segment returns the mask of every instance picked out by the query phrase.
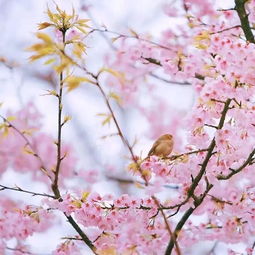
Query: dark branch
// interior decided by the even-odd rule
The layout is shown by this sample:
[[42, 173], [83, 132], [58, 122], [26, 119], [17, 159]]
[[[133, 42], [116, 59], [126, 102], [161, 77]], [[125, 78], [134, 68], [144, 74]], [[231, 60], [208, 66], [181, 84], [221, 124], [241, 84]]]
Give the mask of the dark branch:
[[191, 85], [191, 83], [187, 82], [188, 81], [180, 82], [176, 81], [168, 80], [155, 74], [152, 73], [148, 74], [152, 77], [162, 81], [166, 83], [167, 83], [175, 85]]
[[242, 171], [245, 167], [254, 163], [253, 160], [254, 160], [253, 156], [255, 155], [255, 149], [252, 150], [252, 151], [244, 162], [240, 167], [236, 169], [231, 169], [233, 168], [229, 169], [232, 171], [229, 174], [225, 175], [218, 175], [217, 178], [219, 180], [227, 180], [229, 179], [234, 175]]
[[86, 235], [81, 229], [79, 226], [74, 220], [70, 214], [69, 216], [65, 213], [64, 213], [69, 223], [70, 223], [80, 236], [81, 238], [88, 246], [94, 253], [94, 254], [98, 254], [96, 252], [96, 248], [90, 240]]
[[238, 28], [242, 28], [241, 27], [240, 25], [236, 25], [236, 26], [231, 27], [220, 30], [213, 32], [209, 33], [212, 34], [223, 33], [223, 32]]
[[[57, 143], [56, 142], [57, 148], [57, 153], [56, 168], [54, 172], [54, 176], [55, 176], [54, 180], [52, 184], [52, 189], [55, 195], [56, 199], [59, 199], [61, 196], [58, 185], [58, 181], [61, 163], [62, 161], [61, 151], [62, 143], [62, 126], [63, 128], [62, 121], [62, 113], [63, 107], [62, 103], [63, 85], [64, 76], [63, 78], [63, 72], [61, 72], [59, 78], [59, 85], [58, 102], [58, 117], [57, 124], [58, 128]], [[66, 30], [63, 30], [62, 33], [63, 43], [65, 46], [65, 40]]]
[[207, 149], [201, 149], [197, 150], [184, 153], [176, 155], [172, 155], [172, 156], [165, 158], [167, 159], [174, 160], [185, 155], [197, 154], [198, 153], [208, 151], [208, 147]]
[[[174, 245], [174, 243], [178, 236], [178, 234], [184, 225], [185, 223], [192, 214], [195, 209], [201, 204], [208, 193], [213, 186], [213, 185], [209, 183], [207, 178], [205, 178], [206, 183], [207, 185], [206, 189], [203, 194], [202, 193], [199, 197], [195, 196], [194, 192], [200, 181], [204, 175], [206, 171], [207, 166], [210, 159], [213, 154], [213, 151], [216, 145], [215, 140], [215, 138], [213, 138], [208, 148], [208, 150], [205, 158], [202, 164], [201, 163], [201, 168], [198, 174], [194, 179], [191, 185], [188, 190], [187, 194], [187, 198], [180, 204], [182, 204], [186, 203], [191, 197], [194, 199], [194, 207], [190, 207], [184, 214], [178, 223], [174, 231], [173, 236], [170, 240], [166, 250], [165, 255], [170, 255], [172, 252]], [[220, 120], [218, 125], [218, 129], [221, 129], [223, 127], [227, 113], [229, 109], [229, 106], [231, 102], [231, 99], [227, 99], [224, 105], [224, 107], [222, 111]]]
[[[146, 184], [143, 182], [130, 179], [125, 179], [113, 176], [108, 176], [107, 174], [106, 178], [110, 180], [118, 182], [122, 184], [133, 184], [138, 183], [144, 185]], [[180, 187], [176, 185], [167, 184], [162, 187], [164, 187], [170, 189], [177, 189]], [[153, 184], [149, 184], [147, 185], [151, 185]]]
[[236, 10], [240, 20], [242, 29], [245, 35], [246, 40], [252, 43], [255, 43], [254, 36], [251, 29], [248, 17], [248, 15], [245, 8], [245, 3], [248, 1], [246, 0], [235, 0], [235, 10]]
[[104, 29], [99, 29], [95, 28], [93, 29], [89, 32], [87, 36], [92, 33], [96, 32], [105, 33], [109, 33], [117, 35], [118, 38], [132, 38], [137, 40], [146, 42], [153, 45], [157, 46], [157, 47], [172, 51], [174, 50], [170, 48], [166, 46], [165, 46], [153, 41], [147, 40], [149, 39], [142, 38], [137, 35], [132, 35], [122, 34], [117, 32], [111, 31], [106, 28]]
[[33, 195], [34, 196], [41, 196], [53, 198], [55, 197], [52, 195], [51, 195], [44, 193], [40, 193], [27, 190], [25, 190], [17, 186], [15, 187], [10, 187], [3, 185], [0, 184], [0, 191], [7, 190], [9, 190], [21, 192]]

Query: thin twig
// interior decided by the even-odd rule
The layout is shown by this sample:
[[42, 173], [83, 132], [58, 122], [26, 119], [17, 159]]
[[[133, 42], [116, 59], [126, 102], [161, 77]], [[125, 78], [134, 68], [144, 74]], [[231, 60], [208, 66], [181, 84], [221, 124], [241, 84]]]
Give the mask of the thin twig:
[[87, 236], [81, 229], [77, 223], [75, 221], [71, 215], [66, 215], [68, 214], [64, 213], [68, 221], [74, 228], [80, 236], [81, 238], [88, 246], [93, 252], [96, 255], [97, 255], [96, 248], [91, 241]]
[[[162, 210], [160, 210], [160, 212], [164, 220], [166, 227], [167, 230], [171, 239], [173, 239], [173, 241], [176, 247], [176, 251], [177, 255], [181, 255], [181, 251], [177, 241], [172, 231], [169, 223], [164, 211]], [[152, 196], [152, 197], [158, 208], [162, 207], [161, 206], [159, 202], [155, 196]]]
[[26, 251], [21, 248], [12, 248], [7, 246], [7, 247], [4, 248], [10, 251], [22, 253], [32, 255], [51, 255], [48, 253], [49, 254], [43, 253], [36, 253], [32, 252], [34, 253], [27, 251]]
[[0, 118], [9, 125], [7, 126], [11, 128], [20, 135], [26, 143], [25, 142], [25, 146], [29, 146], [33, 154], [32, 155], [38, 159], [40, 163], [41, 164], [40, 169], [43, 173], [48, 176], [50, 180], [51, 179], [53, 178], [49, 175], [47, 170], [46, 167], [45, 167], [42, 159], [32, 144], [29, 140], [24, 134], [22, 131], [21, 131], [6, 118], [1, 115], [0, 114]]
[[175, 160], [176, 159], [185, 155], [198, 154], [196, 153], [204, 152], [208, 151], [208, 148], [204, 149], [201, 149], [188, 152], [176, 155], [174, 155], [164, 158], [165, 159]]
[[[115, 181], [120, 183], [127, 184], [134, 184], [138, 183], [144, 185], [145, 185], [145, 183], [140, 181], [129, 179], [125, 179], [114, 176], [111, 176], [107, 175], [106, 177], [107, 179]], [[164, 188], [173, 189], [178, 189], [179, 187], [180, 186], [176, 185], [167, 184], [163, 186]], [[153, 185], [149, 183], [148, 186]]]
[[[60, 85], [59, 86], [59, 92], [57, 97], [58, 99], [58, 131], [57, 144], [56, 142], [57, 148], [57, 157], [56, 168], [54, 172], [54, 176], [55, 176], [54, 180], [52, 184], [52, 189], [56, 197], [56, 199], [59, 199], [61, 197], [60, 192], [58, 186], [58, 181], [61, 163], [62, 159], [63, 159], [61, 155], [62, 139], [62, 126], [63, 128], [62, 121], [62, 111], [63, 107], [62, 103], [63, 83], [63, 70], [60, 74], [59, 81]], [[65, 47], [65, 40], [66, 30], [64, 29], [60, 32], [62, 32], [62, 36], [63, 44]], [[64, 47], [63, 51], [66, 49]]]
[[182, 82], [181, 82], [169, 80], [159, 76], [153, 73], [151, 73], [148, 75], [154, 78], [162, 81], [166, 83], [168, 83], [174, 85], [190, 85], [192, 84], [186, 81]]
[[233, 29], [240, 28], [242, 27], [239, 25], [235, 25], [237, 26], [234, 26], [220, 30], [213, 32], [209, 33], [212, 34], [222, 33]]
[[34, 196], [42, 196], [46, 197], [55, 198], [54, 195], [48, 195], [50, 194], [36, 192], [23, 189], [17, 186], [15, 187], [10, 187], [0, 184], [0, 191], [7, 190], [9, 190], [21, 192], [33, 195]]
[[137, 35], [130, 35], [124, 34], [109, 30], [107, 28], [103, 29], [101, 29], [95, 28], [90, 31], [89, 32], [87, 36], [92, 33], [97, 32], [106, 33], [110, 33], [116, 35], [120, 38], [128, 38], [135, 39], [140, 41], [144, 41], [145, 42], [156, 46], [163, 49], [172, 51], [174, 50], [168, 47], [153, 41], [143, 38], [142, 38]]

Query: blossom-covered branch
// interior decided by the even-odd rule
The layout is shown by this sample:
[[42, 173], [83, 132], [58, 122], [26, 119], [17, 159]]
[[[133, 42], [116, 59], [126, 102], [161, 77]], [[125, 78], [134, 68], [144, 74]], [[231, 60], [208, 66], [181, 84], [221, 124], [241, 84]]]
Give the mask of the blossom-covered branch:
[[229, 168], [230, 172], [230, 173], [226, 175], [221, 175], [223, 174], [218, 175], [217, 178], [219, 180], [225, 180], [229, 179], [236, 174], [237, 174], [243, 170], [246, 166], [254, 164], [254, 160], [255, 150], [254, 148], [252, 151], [244, 162], [241, 166], [235, 169], [231, 168]]
[[[191, 196], [194, 200], [194, 207], [191, 207], [187, 210], [178, 223], [173, 233], [174, 238], [176, 238], [177, 240], [178, 234], [195, 209], [200, 206], [206, 196], [213, 186], [213, 185], [209, 183], [206, 178], [206, 189], [199, 197], [195, 196], [194, 192], [205, 173], [207, 168], [208, 163], [213, 154], [213, 150], [214, 150], [216, 144], [215, 142], [215, 138], [213, 138], [208, 148], [208, 150], [205, 158], [202, 164], [201, 163], [201, 168], [198, 174], [193, 180], [191, 185], [188, 189], [187, 193], [187, 197], [184, 202], [188, 201]], [[223, 127], [226, 117], [231, 101], [231, 99], [227, 99], [224, 105], [224, 107], [222, 111], [220, 121], [219, 119], [218, 129], [221, 129]], [[172, 251], [174, 245], [174, 241], [172, 237], [166, 249], [165, 255], [169, 255], [173, 252]]]

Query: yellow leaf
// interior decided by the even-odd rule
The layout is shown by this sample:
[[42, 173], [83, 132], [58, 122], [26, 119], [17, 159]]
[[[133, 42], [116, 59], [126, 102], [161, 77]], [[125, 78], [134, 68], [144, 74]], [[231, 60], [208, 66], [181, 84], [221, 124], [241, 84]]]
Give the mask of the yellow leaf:
[[201, 50], [206, 49], [210, 46], [205, 44], [200, 43], [197, 43], [193, 45], [198, 49], [203, 49]]
[[53, 58], [50, 59], [48, 59], [44, 64], [44, 65], [48, 65], [53, 63], [57, 60]]
[[113, 43], [121, 37], [122, 36], [119, 36], [111, 38], [111, 40]]
[[71, 120], [71, 116], [66, 116], [65, 115], [64, 120], [62, 124], [63, 125], [70, 120]]
[[2, 133], [4, 137], [8, 136], [9, 132], [9, 125], [7, 123], [3, 123], [1, 124], [0, 125], [0, 129], [3, 129], [3, 133]]
[[54, 49], [54, 45], [52, 44], [53, 45], [40, 44], [37, 44], [33, 45], [29, 48], [26, 50], [32, 51], [36, 51], [36, 54], [31, 56], [30, 58], [29, 58], [31, 62], [41, 58], [45, 56], [53, 54], [56, 50]]
[[139, 36], [133, 29], [129, 29], [130, 32], [134, 37], [139, 38]]
[[108, 116], [110, 114], [103, 113], [100, 113], [96, 114], [96, 116]]
[[205, 30], [204, 30], [194, 37], [194, 44], [196, 48], [201, 49], [207, 49], [209, 47], [210, 39], [210, 32]]
[[187, 163], [189, 160], [189, 155], [185, 154], [178, 159], [180, 162]]
[[136, 187], [140, 189], [144, 189], [144, 187], [141, 183], [137, 182], [134, 183]]
[[82, 195], [81, 201], [84, 202], [86, 201], [88, 196], [89, 196], [90, 192], [83, 192]]
[[74, 200], [71, 202], [75, 207], [80, 208], [81, 208], [82, 204], [83, 203], [79, 200]]
[[65, 116], [64, 119], [65, 122], [71, 120], [71, 116]]
[[81, 26], [77, 25], [75, 25], [76, 28], [82, 32], [82, 33], [87, 34], [87, 33]]
[[69, 66], [69, 63], [66, 61], [62, 62], [60, 65], [54, 66], [55, 71], [58, 73], [64, 72], [62, 71]]
[[99, 255], [117, 255], [116, 249], [114, 248], [105, 248], [107, 249], [100, 250], [98, 251]]
[[38, 51], [44, 48], [45, 46], [45, 44], [40, 43], [36, 43], [38, 44], [35, 44], [31, 46], [26, 49], [28, 51]]
[[68, 91], [70, 91], [80, 86], [81, 83], [85, 82], [89, 83], [96, 84], [96, 83], [89, 79], [85, 77], [71, 76], [68, 77], [64, 80], [64, 84], [65, 82], [68, 88]]
[[31, 136], [33, 133], [34, 132], [37, 130], [34, 128], [30, 128], [32, 129], [26, 129], [21, 131], [23, 134]]
[[119, 96], [115, 93], [114, 92], [110, 92], [108, 96], [110, 97], [108, 98], [111, 98], [115, 100], [118, 104], [121, 104], [122, 100], [120, 96]]
[[139, 171], [139, 165], [137, 163], [133, 162], [129, 164], [127, 168], [128, 168], [129, 171], [131, 171], [135, 172]]
[[49, 8], [47, 8], [47, 14], [50, 19], [54, 24], [55, 22], [55, 20], [52, 12], [51, 12]]
[[86, 23], [90, 21], [90, 19], [79, 19], [77, 22], [77, 24], [82, 24]]
[[206, 40], [210, 39], [210, 32], [205, 30], [201, 32], [193, 38], [195, 39], [193, 40], [197, 41]]
[[83, 53], [84, 53], [86, 49], [85, 45], [81, 42], [76, 42], [78, 43], [74, 43], [73, 54], [79, 58], [81, 58]]
[[148, 169], [142, 169], [142, 175], [145, 177], [149, 177], [150, 179], [151, 175], [151, 171]]
[[110, 68], [101, 68], [99, 72], [99, 73], [103, 72], [107, 72], [118, 78], [122, 80], [124, 80], [124, 76], [125, 77], [123, 73], [117, 71]]
[[8, 136], [9, 132], [9, 128], [6, 126], [5, 125], [3, 135], [4, 137]]
[[44, 22], [43, 23], [39, 23], [38, 26], [38, 30], [41, 30], [53, 25], [52, 23]]
[[51, 44], [53, 42], [50, 36], [44, 33], [42, 33], [38, 32], [37, 34], [36, 32], [36, 36], [40, 39], [44, 41], [46, 43]]
[[108, 115], [102, 122], [102, 124], [103, 126], [107, 124], [108, 123], [109, 125], [112, 117], [112, 115]]
[[86, 23], [91, 20], [87, 19], [80, 19], [74, 24], [76, 24], [81, 27], [85, 27], [89, 28], [90, 26], [89, 27]]
[[9, 116], [5, 119], [9, 122], [10, 122], [16, 119], [16, 117], [14, 116]]
[[60, 13], [58, 14], [63, 15], [65, 12], [60, 9], [58, 5], [56, 5], [56, 10]]
[[58, 96], [58, 93], [54, 90], [46, 90], [48, 93], [42, 95], [46, 96], [44, 95], [49, 95]]
[[40, 218], [38, 212], [34, 213], [34, 212], [30, 214], [31, 219], [32, 217], [38, 224], [40, 222]]
[[24, 147], [23, 148], [23, 152], [27, 154], [34, 155], [34, 152], [31, 150], [26, 146]]

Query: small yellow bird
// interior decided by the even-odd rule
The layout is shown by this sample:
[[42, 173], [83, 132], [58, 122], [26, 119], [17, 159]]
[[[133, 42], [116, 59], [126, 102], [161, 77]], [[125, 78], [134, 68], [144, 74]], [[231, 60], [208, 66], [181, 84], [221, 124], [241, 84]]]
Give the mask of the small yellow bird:
[[149, 157], [153, 155], [160, 157], [166, 157], [172, 152], [174, 143], [173, 136], [170, 134], [165, 134], [161, 136], [154, 142], [154, 143], [148, 154], [148, 158]]

